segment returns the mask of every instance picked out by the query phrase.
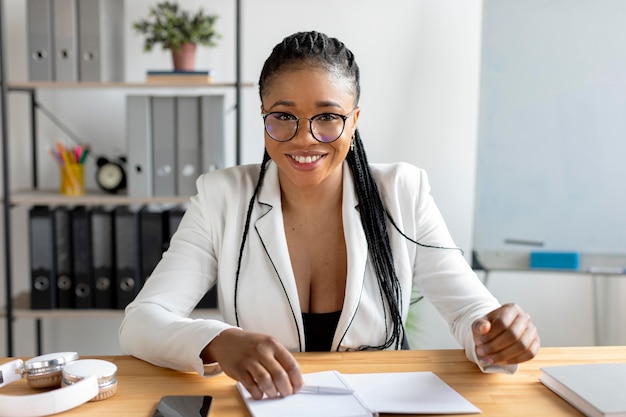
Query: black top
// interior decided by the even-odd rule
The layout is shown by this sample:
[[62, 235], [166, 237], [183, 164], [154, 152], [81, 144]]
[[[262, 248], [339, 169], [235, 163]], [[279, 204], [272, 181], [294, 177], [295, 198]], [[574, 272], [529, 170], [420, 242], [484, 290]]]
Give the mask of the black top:
[[322, 313], [302, 313], [304, 327], [306, 350], [308, 352], [315, 352], [330, 351], [334, 335], [341, 314], [341, 310], [336, 312]]

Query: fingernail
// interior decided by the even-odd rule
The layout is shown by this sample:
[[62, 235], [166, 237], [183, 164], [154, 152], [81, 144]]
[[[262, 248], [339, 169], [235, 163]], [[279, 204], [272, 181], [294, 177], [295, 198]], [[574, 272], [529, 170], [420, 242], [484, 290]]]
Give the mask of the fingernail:
[[480, 359], [480, 363], [483, 367], [487, 367], [492, 365], [493, 364], [493, 360], [491, 358], [487, 357], [484, 357]]

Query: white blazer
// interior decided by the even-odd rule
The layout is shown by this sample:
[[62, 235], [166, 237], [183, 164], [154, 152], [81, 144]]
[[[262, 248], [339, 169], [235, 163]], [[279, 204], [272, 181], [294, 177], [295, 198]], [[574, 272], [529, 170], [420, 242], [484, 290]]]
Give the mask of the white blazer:
[[[274, 336], [291, 351], [306, 351], [302, 317], [295, 280], [289, 257], [282, 216], [280, 187], [276, 165], [270, 161], [262, 187], [254, 204], [239, 277], [236, 281], [237, 262], [249, 203], [258, 179], [260, 165], [240, 166], [203, 174], [197, 181], [198, 190], [172, 239], [168, 250], [134, 301], [128, 305], [120, 331], [120, 341], [123, 351], [157, 365], [185, 371], [203, 372], [203, 365], [199, 355], [202, 349], [224, 329], [234, 327]], [[386, 223], [402, 293], [401, 314], [406, 322], [413, 287], [433, 303], [470, 359], [477, 362], [471, 330], [472, 322], [500, 305], [479, 280], [455, 245], [433, 200], [425, 171], [404, 163], [371, 165], [384, 203], [397, 227]], [[348, 258], [347, 279], [344, 303], [331, 348], [342, 351], [380, 345], [386, 340], [391, 324], [383, 307], [384, 299], [368, 255], [367, 244], [358, 211], [358, 203], [350, 170], [345, 162], [343, 168], [343, 222]], [[187, 318], [197, 303], [214, 284], [218, 289], [218, 305], [224, 321]]]

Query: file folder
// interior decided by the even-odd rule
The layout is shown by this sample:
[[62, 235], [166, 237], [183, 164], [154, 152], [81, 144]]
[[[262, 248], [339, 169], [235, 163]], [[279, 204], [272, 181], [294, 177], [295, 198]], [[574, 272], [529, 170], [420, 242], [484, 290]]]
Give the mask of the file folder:
[[115, 308], [114, 301], [114, 273], [115, 263], [114, 254], [113, 211], [104, 207], [100, 206], [92, 208], [91, 218], [92, 236], [92, 260], [94, 283], [94, 308], [101, 309], [111, 309]]
[[126, 100], [127, 104], [126, 114], [127, 118], [126, 122], [128, 171], [127, 173], [128, 185], [128, 195], [131, 197], [148, 197], [153, 195], [153, 181], [152, 177], [153, 171], [152, 148], [152, 120], [151, 101], [150, 96], [139, 96], [129, 95]]
[[202, 168], [204, 172], [225, 167], [225, 148], [224, 125], [224, 95], [210, 95], [201, 97], [201, 132], [202, 154]]
[[139, 291], [141, 280], [141, 262], [140, 258], [141, 252], [139, 234], [139, 208], [130, 206], [119, 206], [114, 211], [114, 228], [116, 271], [116, 307], [123, 310], [135, 297]]
[[54, 56], [53, 60], [55, 80], [65, 82], [74, 82], [78, 81], [78, 47], [77, 43], [78, 31], [77, 25], [78, 21], [76, 0], [53, 0], [53, 29], [54, 37], [53, 44]]
[[30, 81], [54, 81], [53, 66], [53, 52], [52, 5], [52, 0], [27, 0], [26, 7], [28, 34], [29, 77]]
[[31, 288], [31, 309], [51, 309], [56, 308], [56, 288], [54, 284], [56, 273], [54, 268], [55, 248], [53, 222], [53, 216], [49, 207], [45, 206], [35, 206], [29, 210], [29, 232], [30, 254]]
[[88, 309], [93, 307], [94, 303], [94, 283], [92, 269], [91, 227], [90, 210], [83, 206], [77, 206], [71, 210], [72, 232], [72, 249], [74, 272], [74, 282], [75, 308], [80, 309]]
[[57, 294], [57, 307], [60, 309], [69, 309], [74, 307], [74, 297], [72, 243], [72, 232], [70, 214], [69, 208], [65, 206], [59, 206], [53, 209], [54, 217], [54, 227], [56, 270], [56, 280], [55, 282]]
[[200, 97], [188, 96], [177, 97], [176, 114], [176, 126], [177, 130], [176, 137], [177, 170], [176, 175], [176, 189], [178, 195], [186, 196], [190, 196], [196, 193], [195, 181], [201, 172], [201, 156], [200, 151], [201, 147], [200, 134]]
[[176, 195], [176, 148], [175, 144], [176, 140], [176, 97], [155, 96], [152, 99], [152, 131], [153, 153], [153, 170], [154, 192], [154, 196], [171, 196]]
[[78, 13], [79, 53], [80, 57], [79, 64], [79, 77], [81, 81], [100, 82], [124, 81], [124, 9], [123, 0], [78, 0]]
[[147, 206], [140, 211], [140, 220], [141, 226], [140, 230], [141, 242], [141, 267], [142, 285], [149, 277], [161, 259], [164, 248], [166, 233], [164, 221], [165, 217], [163, 212], [158, 209]]

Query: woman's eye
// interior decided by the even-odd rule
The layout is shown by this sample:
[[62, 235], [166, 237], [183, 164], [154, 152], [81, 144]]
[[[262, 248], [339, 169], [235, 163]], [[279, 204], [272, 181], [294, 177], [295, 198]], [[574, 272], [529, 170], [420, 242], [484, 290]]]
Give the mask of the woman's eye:
[[287, 113], [278, 112], [273, 114], [273, 117], [278, 120], [283, 121], [287, 121], [296, 120], [296, 117], [288, 113]]
[[318, 120], [323, 122], [328, 121], [334, 121], [338, 119], [340, 117], [339, 116], [333, 113], [328, 113], [324, 114], [321, 114], [314, 117], [315, 120]]

